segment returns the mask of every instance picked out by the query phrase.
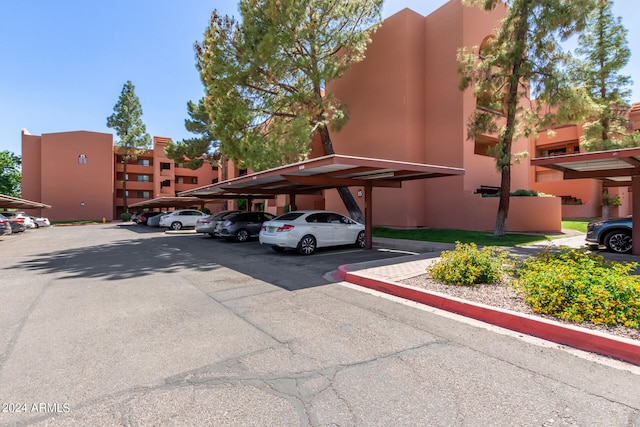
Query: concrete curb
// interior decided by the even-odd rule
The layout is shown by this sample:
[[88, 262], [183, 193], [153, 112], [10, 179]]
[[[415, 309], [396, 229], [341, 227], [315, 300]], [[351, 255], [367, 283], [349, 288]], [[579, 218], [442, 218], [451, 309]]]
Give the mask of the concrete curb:
[[349, 265], [341, 265], [335, 275], [336, 279], [434, 307], [515, 331], [579, 349], [625, 361], [640, 366], [640, 344], [630, 339], [620, 338], [576, 326], [567, 325], [549, 320], [468, 301], [438, 293], [407, 286], [357, 273], [348, 271]]

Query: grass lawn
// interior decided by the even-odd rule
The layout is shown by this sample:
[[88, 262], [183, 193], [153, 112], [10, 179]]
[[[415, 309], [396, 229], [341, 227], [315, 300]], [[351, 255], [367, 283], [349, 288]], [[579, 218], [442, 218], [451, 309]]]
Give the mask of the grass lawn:
[[426, 228], [416, 229], [395, 229], [383, 227], [373, 227], [373, 236], [376, 237], [401, 239], [434, 242], [454, 243], [457, 241], [464, 243], [475, 243], [480, 246], [514, 246], [528, 244], [534, 242], [546, 240], [552, 236], [509, 233], [505, 236], [499, 237], [494, 236], [492, 232], [484, 232], [463, 230], [447, 229]]
[[562, 221], [562, 228], [565, 228], [575, 230], [586, 233], [586, 229], [589, 222], [590, 222], [599, 218], [579, 218], [577, 219], [570, 219]]

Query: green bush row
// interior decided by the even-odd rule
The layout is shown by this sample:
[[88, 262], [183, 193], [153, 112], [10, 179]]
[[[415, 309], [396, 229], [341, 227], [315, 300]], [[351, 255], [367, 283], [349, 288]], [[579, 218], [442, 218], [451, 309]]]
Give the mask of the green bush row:
[[548, 249], [520, 263], [514, 271], [510, 256], [507, 251], [488, 246], [479, 251], [476, 245], [457, 242], [455, 250], [443, 252], [440, 260], [432, 265], [429, 270], [434, 280], [451, 285], [470, 285], [499, 283], [505, 280], [509, 272], [513, 272], [517, 278], [511, 284], [534, 312], [580, 323], [585, 322], [615, 326], [619, 325], [632, 328], [640, 328], [640, 276], [630, 274], [639, 264], [612, 262], [583, 250], [560, 248]]
[[614, 326], [619, 325], [634, 328], [640, 328], [640, 277], [629, 273], [637, 267], [637, 263], [622, 263], [606, 261], [601, 257], [579, 250], [563, 248], [558, 250], [547, 250], [523, 262], [516, 272], [517, 280], [513, 282], [515, 289], [522, 294], [525, 300], [532, 308], [534, 312], [551, 315], [563, 319], [579, 322], [589, 322]]

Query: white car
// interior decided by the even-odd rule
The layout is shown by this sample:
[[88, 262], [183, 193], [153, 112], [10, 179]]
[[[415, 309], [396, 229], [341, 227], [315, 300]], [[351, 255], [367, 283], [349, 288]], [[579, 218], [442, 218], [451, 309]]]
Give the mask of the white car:
[[8, 219], [17, 221], [24, 224], [26, 228], [37, 228], [35, 223], [30, 216], [28, 216], [25, 212], [17, 211], [12, 211], [10, 212], [0, 212], [2, 215]]
[[339, 213], [321, 210], [306, 210], [289, 212], [263, 223], [259, 236], [260, 244], [270, 245], [275, 251], [282, 251], [288, 248], [295, 249], [300, 253], [306, 255], [312, 254], [316, 248], [353, 244], [361, 248], [365, 247], [365, 226]]
[[208, 215], [200, 211], [192, 209], [179, 209], [181, 210], [176, 210], [161, 216], [159, 222], [159, 227], [167, 227], [173, 230], [179, 230], [186, 227], [195, 227], [198, 220]]
[[51, 224], [48, 218], [44, 217], [37, 217], [31, 216], [31, 218], [35, 225], [35, 228], [46, 227], [50, 226]]

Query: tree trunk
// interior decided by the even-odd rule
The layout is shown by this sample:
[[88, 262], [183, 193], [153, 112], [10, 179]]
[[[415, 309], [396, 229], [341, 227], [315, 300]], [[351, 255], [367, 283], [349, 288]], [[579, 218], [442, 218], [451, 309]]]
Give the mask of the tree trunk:
[[[228, 176], [228, 162], [224, 154], [220, 154], [221, 176], [221, 181], [226, 181]], [[228, 210], [228, 201], [224, 198], [222, 205], [222, 209], [223, 211]]]
[[503, 167], [502, 173], [499, 204], [496, 219], [496, 223], [494, 233], [495, 236], [503, 236], [506, 234], [507, 222], [510, 200], [510, 188], [511, 180], [510, 165]]
[[123, 155], [123, 208], [125, 213], [128, 213], [127, 188], [126, 186], [127, 180], [127, 157]]
[[[342, 200], [352, 219], [363, 224], [365, 223], [364, 216], [348, 187], [337, 187], [337, 190]], [[325, 155], [335, 154], [329, 132], [328, 128], [324, 125], [319, 127], [319, 131], [321, 138], [323, 148]]]

